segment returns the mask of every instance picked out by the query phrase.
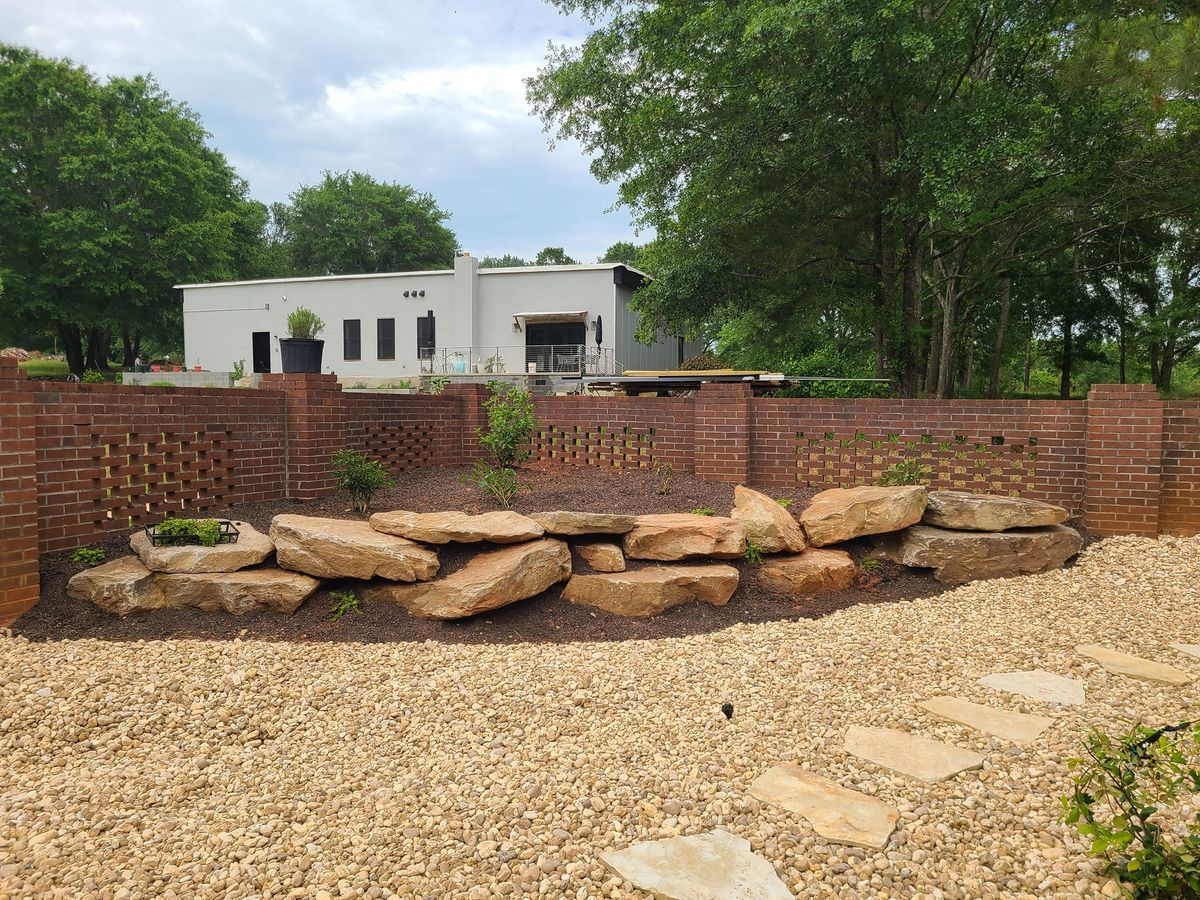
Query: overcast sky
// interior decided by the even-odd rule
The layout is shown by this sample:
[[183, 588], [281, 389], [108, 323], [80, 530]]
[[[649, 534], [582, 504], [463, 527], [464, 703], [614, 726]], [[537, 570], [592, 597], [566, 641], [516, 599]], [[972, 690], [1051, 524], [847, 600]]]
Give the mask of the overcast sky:
[[530, 258], [542, 246], [559, 245], [584, 262], [594, 261], [613, 241], [635, 238], [626, 209], [606, 213], [616, 200], [615, 187], [596, 183], [579, 148], [562, 143], [551, 152], [539, 121], [530, 114], [521, 82], [545, 61], [547, 43], [581, 42], [588, 24], [537, 0], [412, 0], [395, 4], [326, 0], [261, 3], [250, 0], [3, 0], [0, 4], [0, 40], [28, 45], [47, 55], [68, 57], [102, 75], [152, 72], [169, 93], [197, 111], [219, 147], [263, 202], [282, 200], [301, 183], [314, 183], [324, 169], [365, 171], [380, 179], [409, 183], [436, 196], [463, 248], [479, 256], [510, 252]]

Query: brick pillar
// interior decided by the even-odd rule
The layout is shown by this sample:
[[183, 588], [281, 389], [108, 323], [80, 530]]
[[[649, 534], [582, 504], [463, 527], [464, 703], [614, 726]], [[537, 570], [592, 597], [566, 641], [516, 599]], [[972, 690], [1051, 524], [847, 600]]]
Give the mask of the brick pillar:
[[285, 447], [285, 495], [290, 499], [309, 500], [329, 495], [336, 490], [331, 474], [332, 454], [348, 446], [347, 412], [342, 400], [342, 389], [334, 374], [285, 374], [273, 373], [264, 375], [261, 385], [263, 389], [279, 390], [285, 393], [286, 424]]
[[695, 474], [704, 480], [743, 483], [749, 480], [750, 446], [750, 411], [751, 387], [746, 383], [709, 383], [702, 386], [696, 398], [694, 420]]
[[34, 390], [13, 359], [0, 358], [0, 626], [7, 626], [37, 602], [39, 594], [37, 491], [36, 480], [36, 411]]
[[443, 390], [443, 395], [457, 399], [460, 404], [460, 458], [456, 461], [438, 462], [443, 465], [452, 465], [456, 464], [469, 465], [486, 456], [478, 442], [477, 429], [486, 426], [486, 415], [482, 402], [489, 396], [485, 385], [473, 383], [448, 384]]
[[1164, 405], [1154, 385], [1094, 385], [1088, 395], [1087, 418], [1085, 503], [1084, 525], [1090, 530], [1101, 535], [1130, 534], [1157, 536], [1159, 531], [1160, 482], [1163, 446]]

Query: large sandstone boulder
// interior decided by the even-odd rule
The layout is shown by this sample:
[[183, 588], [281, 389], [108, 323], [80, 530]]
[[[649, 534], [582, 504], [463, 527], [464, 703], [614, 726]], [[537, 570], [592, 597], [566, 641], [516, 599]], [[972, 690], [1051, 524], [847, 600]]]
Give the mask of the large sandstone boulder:
[[1062, 525], [1016, 531], [997, 532], [962, 531], [919, 525], [878, 540], [878, 552], [880, 556], [908, 566], [934, 568], [937, 580], [947, 583], [960, 584], [975, 580], [1039, 573], [1059, 568], [1082, 548], [1081, 536], [1072, 528]]
[[705, 602], [715, 606], [724, 606], [736, 590], [740, 578], [735, 567], [719, 564], [680, 566], [653, 566], [634, 571], [613, 574], [573, 575], [562, 593], [563, 598], [575, 604], [594, 606], [616, 615], [634, 617], [655, 616], [676, 605], [694, 601]]
[[636, 517], [631, 515], [574, 511], [551, 511], [531, 514], [529, 517], [543, 527], [546, 533], [565, 536], [577, 536], [593, 534], [623, 534], [631, 530], [635, 525]]
[[475, 515], [459, 512], [418, 513], [405, 511], [391, 511], [373, 514], [369, 520], [370, 527], [378, 531], [426, 543], [441, 544], [452, 542], [468, 543], [486, 541], [499, 544], [517, 543], [542, 537], [544, 528], [532, 519], [512, 511], [498, 511]]
[[806, 541], [802, 528], [789, 511], [771, 497], [742, 485], [736, 485], [734, 495], [735, 501], [731, 517], [742, 524], [748, 541], [753, 543], [766, 553], [799, 553], [805, 549]]
[[1068, 511], [1062, 507], [1035, 500], [995, 495], [976, 494], [960, 491], [930, 491], [928, 503], [922, 518], [924, 524], [953, 529], [987, 531], [1001, 531], [1015, 528], [1042, 527], [1060, 524], [1068, 518]]
[[236, 542], [207, 547], [198, 545], [154, 546], [144, 530], [135, 532], [130, 539], [130, 547], [151, 571], [167, 573], [220, 573], [233, 571], [264, 563], [275, 549], [271, 539], [246, 522], [233, 521], [240, 534]]
[[155, 574], [148, 569], [137, 556], [126, 556], [74, 574], [68, 582], [67, 591], [69, 598], [91, 602], [103, 610], [122, 616], [141, 610], [157, 609], [170, 606], [156, 580]]
[[857, 537], [901, 530], [920, 521], [927, 503], [927, 489], [922, 486], [902, 486], [896, 487], [862, 486], [850, 488], [836, 488], [824, 491], [816, 495], [800, 517], [809, 543], [815, 546], [824, 546], [849, 540]]
[[581, 559], [590, 567], [598, 572], [608, 573], [623, 572], [626, 568], [625, 558], [620, 547], [614, 544], [604, 543], [596, 543], [594, 544], [582, 544], [575, 548]]
[[745, 555], [746, 539], [742, 525], [731, 518], [690, 514], [660, 514], [639, 516], [633, 529], [624, 536], [624, 552], [629, 558], [671, 561], [697, 557], [739, 558]]
[[238, 615], [260, 608], [290, 614], [319, 587], [319, 581], [309, 576], [272, 567], [242, 570], [225, 573], [182, 573], [168, 574], [151, 572], [137, 556], [127, 556], [79, 573], [68, 582], [68, 595], [75, 599], [86, 600], [108, 611], [123, 616], [140, 611], [191, 606], [210, 611], [219, 610]]
[[758, 582], [766, 591], [795, 596], [807, 596], [825, 592], [849, 589], [853, 584], [857, 574], [857, 567], [850, 555], [844, 551], [813, 548], [796, 555], [777, 556], [764, 560], [758, 571]]
[[157, 576], [157, 582], [169, 605], [173, 607], [195, 607], [208, 611], [222, 611], [234, 615], [240, 615], [259, 609], [290, 615], [320, 587], [319, 580], [304, 574], [271, 567], [219, 574], [165, 574]]
[[374, 577], [407, 582], [429, 580], [437, 574], [440, 562], [435, 551], [405, 538], [379, 532], [364, 522], [285, 514], [274, 517], [269, 533], [276, 546], [278, 566], [321, 578], [351, 578], [368, 580]]
[[571, 576], [571, 555], [568, 546], [562, 541], [546, 538], [479, 554], [458, 571], [437, 580], [408, 585], [378, 585], [369, 587], [363, 592], [366, 600], [398, 603], [410, 612], [421, 617], [437, 619], [458, 619], [497, 608], [534, 596]]

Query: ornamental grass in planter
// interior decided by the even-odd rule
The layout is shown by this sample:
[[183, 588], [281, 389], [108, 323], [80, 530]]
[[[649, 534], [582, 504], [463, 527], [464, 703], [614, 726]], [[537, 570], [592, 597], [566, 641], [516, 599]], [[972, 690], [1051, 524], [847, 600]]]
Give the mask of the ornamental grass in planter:
[[298, 307], [289, 314], [287, 320], [290, 337], [280, 340], [283, 373], [321, 373], [322, 361], [324, 341], [317, 338], [324, 328], [324, 322], [310, 308]]

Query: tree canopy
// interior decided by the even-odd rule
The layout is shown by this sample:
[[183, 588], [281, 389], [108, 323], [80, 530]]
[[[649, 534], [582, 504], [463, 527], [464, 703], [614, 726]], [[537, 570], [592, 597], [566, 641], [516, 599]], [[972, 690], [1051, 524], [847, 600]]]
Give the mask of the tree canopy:
[[8, 324], [33, 331], [49, 325], [57, 332], [73, 372], [106, 368], [111, 337], [122, 337], [128, 364], [145, 336], [160, 337], [179, 330], [180, 311], [171, 287], [176, 282], [236, 277], [251, 268], [266, 217], [266, 208], [248, 198], [246, 186], [220, 153], [206, 145], [207, 135], [193, 112], [173, 100], [150, 77], [116, 78], [103, 82], [70, 61], [48, 59], [24, 48], [0, 44], [0, 274], [5, 284], [3, 307]]
[[621, 201], [658, 235], [639, 260], [657, 279], [635, 296], [643, 331], [717, 335], [731, 358], [796, 369], [820, 352], [894, 378], [902, 394], [949, 396], [961, 390], [1010, 388], [1033, 354], [1055, 353], [1065, 395], [1084, 351], [1120, 347], [1124, 377], [1126, 356], [1138, 358], [1163, 388], [1198, 343], [1195, 242], [1200, 196], [1200, 26], [1191, 9], [1177, 3], [985, 1], [766, 0], [702, 5], [611, 0], [556, 0], [556, 6], [590, 16], [597, 27], [582, 44], [556, 48], [528, 89], [532, 105], [560, 138], [578, 140], [592, 156], [595, 176], [618, 184]]
[[433, 197], [408, 185], [378, 181], [362, 172], [325, 172], [319, 184], [302, 186], [291, 195], [289, 204], [276, 204], [272, 210], [275, 243], [284, 249], [279, 264], [291, 275], [324, 275], [444, 269], [451, 267], [458, 242], [453, 232], [443, 224], [450, 215], [439, 208]]

